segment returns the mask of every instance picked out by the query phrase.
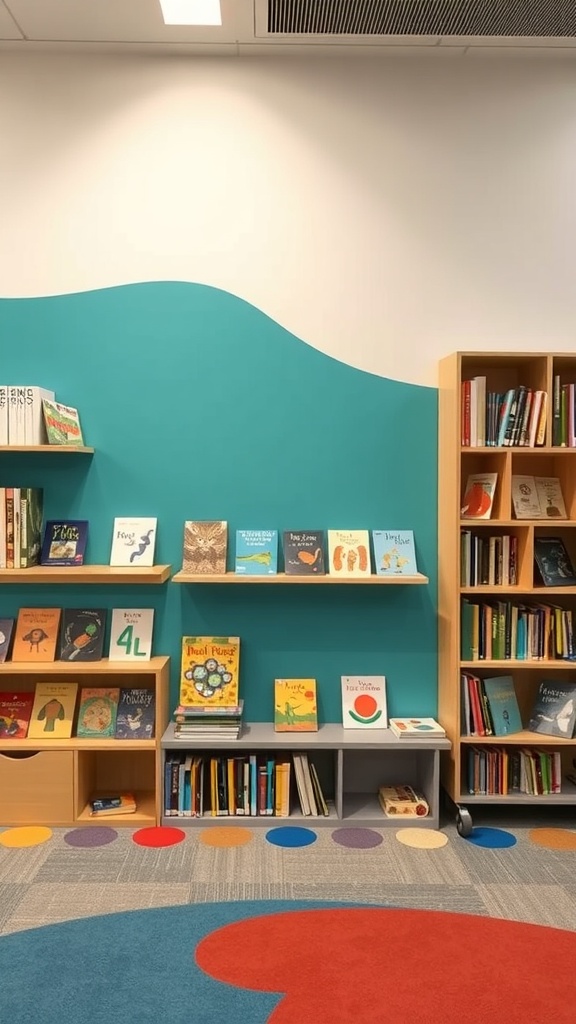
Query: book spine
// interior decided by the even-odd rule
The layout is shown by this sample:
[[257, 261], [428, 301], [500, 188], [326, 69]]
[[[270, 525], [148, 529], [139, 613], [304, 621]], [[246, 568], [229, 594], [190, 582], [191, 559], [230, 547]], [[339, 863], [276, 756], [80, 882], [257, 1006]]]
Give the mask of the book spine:
[[0, 445], [5, 446], [9, 444], [8, 419], [8, 387], [5, 385], [0, 385]]
[[9, 570], [14, 568], [14, 488], [8, 486], [6, 489], [6, 566]]

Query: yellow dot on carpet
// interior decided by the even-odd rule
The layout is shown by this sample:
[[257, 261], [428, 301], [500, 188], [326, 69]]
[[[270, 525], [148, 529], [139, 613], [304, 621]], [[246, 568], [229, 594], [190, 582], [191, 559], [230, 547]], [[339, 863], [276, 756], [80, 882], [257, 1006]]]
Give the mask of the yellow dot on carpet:
[[576, 832], [565, 829], [553, 828], [539, 828], [528, 831], [529, 839], [536, 844], [548, 849], [557, 850], [573, 851], [576, 850]]
[[448, 841], [448, 837], [442, 832], [420, 828], [405, 828], [400, 830], [396, 834], [396, 839], [404, 845], [420, 849], [437, 849], [446, 845]]
[[203, 844], [214, 847], [233, 847], [242, 846], [248, 843], [252, 840], [252, 831], [248, 829], [240, 827], [211, 827], [204, 830], [201, 834], [199, 838]]
[[12, 848], [17, 848], [30, 847], [42, 844], [51, 838], [53, 834], [52, 830], [48, 827], [34, 826], [12, 828], [0, 833], [0, 845]]

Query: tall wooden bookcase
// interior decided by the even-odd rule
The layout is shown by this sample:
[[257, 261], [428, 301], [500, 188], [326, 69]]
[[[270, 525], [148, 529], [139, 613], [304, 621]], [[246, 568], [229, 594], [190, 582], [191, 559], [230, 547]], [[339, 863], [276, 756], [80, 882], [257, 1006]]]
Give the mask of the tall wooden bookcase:
[[[464, 805], [494, 803], [576, 804], [576, 788], [565, 779], [576, 753], [576, 738], [566, 739], [524, 731], [503, 737], [463, 736], [461, 693], [461, 673], [468, 669], [480, 677], [512, 675], [524, 727], [527, 723], [540, 680], [549, 679], [562, 683], [576, 681], [576, 662], [565, 660], [462, 660], [460, 640], [462, 598], [492, 601], [507, 599], [530, 605], [541, 601], [576, 609], [576, 586], [546, 587], [539, 582], [534, 565], [534, 541], [539, 536], [561, 536], [576, 566], [576, 447], [553, 446], [553, 383], [556, 376], [563, 383], [576, 383], [576, 354], [467, 352], [454, 354], [442, 360], [439, 367], [439, 716], [452, 742], [451, 749], [442, 755], [442, 781], [445, 789], [458, 808], [457, 824], [461, 833], [471, 830], [471, 815]], [[548, 394], [545, 440], [542, 447], [463, 447], [461, 443], [461, 382], [485, 375], [487, 391], [503, 392], [522, 385]], [[469, 746], [545, 749], [562, 753], [562, 793], [536, 796], [515, 792], [506, 795], [472, 795], [469, 791], [467, 771]], [[472, 529], [487, 536], [507, 534], [518, 537], [518, 582], [513, 586], [461, 586], [461, 529]], [[560, 479], [568, 518], [563, 520], [515, 520], [512, 499], [512, 475], [553, 476]], [[496, 472], [499, 476], [490, 520], [460, 520], [461, 501], [468, 474]]]

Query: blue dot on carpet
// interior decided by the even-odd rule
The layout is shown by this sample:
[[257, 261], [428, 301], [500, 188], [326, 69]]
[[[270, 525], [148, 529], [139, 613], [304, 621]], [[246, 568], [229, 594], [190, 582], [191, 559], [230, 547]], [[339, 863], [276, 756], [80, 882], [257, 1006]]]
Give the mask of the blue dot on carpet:
[[266, 840], [270, 843], [277, 846], [290, 848], [303, 847], [313, 844], [317, 838], [316, 833], [307, 828], [292, 826], [272, 828], [266, 834]]
[[516, 845], [517, 839], [513, 834], [501, 829], [486, 827], [474, 827], [470, 836], [466, 837], [466, 840], [474, 845], [485, 848], [508, 848]]

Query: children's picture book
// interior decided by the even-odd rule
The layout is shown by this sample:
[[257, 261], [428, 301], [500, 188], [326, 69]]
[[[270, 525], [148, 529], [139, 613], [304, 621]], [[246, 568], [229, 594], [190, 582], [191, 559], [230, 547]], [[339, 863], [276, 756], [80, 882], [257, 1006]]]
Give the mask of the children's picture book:
[[278, 530], [236, 530], [235, 574], [248, 575], [273, 575], [277, 574], [278, 548]]
[[372, 530], [375, 570], [377, 575], [389, 576], [402, 575], [413, 575], [418, 573], [414, 541], [414, 534], [412, 530]]
[[151, 659], [154, 615], [154, 608], [130, 609], [115, 608], [112, 612], [112, 616], [109, 651], [109, 660], [119, 661], [136, 660], [145, 661]]
[[60, 608], [24, 608], [19, 609], [14, 636], [14, 642], [12, 656], [14, 662], [35, 662], [54, 661], [56, 654], [58, 641], [61, 612]]
[[388, 724], [387, 714], [386, 681], [385, 676], [341, 676], [342, 702], [342, 720], [344, 728], [361, 729], [386, 729]]
[[523, 727], [514, 685], [513, 677], [509, 675], [486, 678], [482, 682], [487, 699], [495, 736], [504, 736], [522, 731]]
[[114, 521], [110, 565], [115, 566], [150, 566], [154, 565], [154, 559], [157, 525], [157, 517], [127, 518], [116, 517]]
[[116, 725], [116, 738], [125, 740], [136, 739], [153, 739], [155, 734], [155, 690], [151, 688], [121, 688], [117, 712]]
[[69, 738], [72, 734], [72, 730], [78, 685], [76, 682], [37, 682], [35, 690], [33, 706], [29, 724], [27, 738], [42, 739], [56, 739]]
[[84, 446], [84, 440], [77, 408], [67, 406], [57, 402], [43, 399], [43, 413], [48, 443], [52, 445], [67, 445]]
[[537, 568], [544, 586], [556, 587], [565, 586], [576, 586], [576, 574], [564, 542], [560, 537], [551, 537], [535, 536], [534, 541], [534, 556]]
[[20, 523], [19, 562], [20, 568], [29, 568], [38, 564], [40, 560], [42, 537], [43, 509], [43, 489], [36, 487], [21, 487], [20, 492]]
[[492, 472], [481, 474], [469, 474], [467, 480], [461, 507], [461, 517], [465, 519], [491, 519], [498, 474]]
[[512, 475], [512, 497], [515, 519], [566, 519], [567, 515], [559, 477], [538, 477], [527, 475]]
[[210, 706], [214, 707], [238, 705], [239, 689], [239, 665], [240, 639], [235, 637], [184, 636], [182, 640], [182, 651], [180, 689], [180, 706]]
[[226, 521], [186, 521], [184, 529], [183, 561], [182, 572], [193, 574], [225, 574], [226, 568], [228, 525]]
[[42, 565], [59, 566], [72, 566], [83, 565], [88, 535], [88, 520], [50, 520], [46, 522], [40, 560]]
[[573, 736], [576, 719], [576, 682], [562, 683], [550, 680], [541, 680], [530, 715], [528, 730], [547, 735], [569, 738]]
[[368, 530], [336, 530], [328, 529], [328, 569], [330, 575], [349, 577], [371, 576], [369, 535]]
[[11, 618], [0, 618], [0, 663], [5, 662], [10, 656], [12, 640], [14, 632], [15, 619]]
[[316, 680], [309, 678], [276, 678], [274, 685], [274, 728], [276, 732], [293, 732], [318, 731], [316, 688]]
[[0, 692], [0, 739], [21, 739], [26, 738], [34, 700], [34, 691], [29, 691], [7, 692]]
[[391, 717], [389, 720], [389, 727], [392, 732], [400, 738], [416, 738], [445, 737], [446, 733], [445, 729], [432, 717], [414, 718]]
[[81, 692], [76, 731], [76, 736], [83, 738], [106, 738], [115, 736], [117, 712], [120, 693], [119, 687], [83, 687]]
[[321, 530], [310, 530], [306, 531], [283, 531], [283, 545], [284, 567], [286, 575], [325, 575], [324, 555], [325, 531]]
[[64, 661], [71, 661], [84, 662], [101, 660], [103, 653], [103, 647], [107, 613], [106, 608], [92, 609], [78, 609], [64, 608], [62, 614], [60, 649], [60, 659]]
[[409, 785], [397, 785], [395, 786], [380, 786], [378, 792], [379, 802], [386, 816], [390, 818], [399, 817], [417, 818], [426, 817], [429, 813], [429, 804], [423, 792]]

